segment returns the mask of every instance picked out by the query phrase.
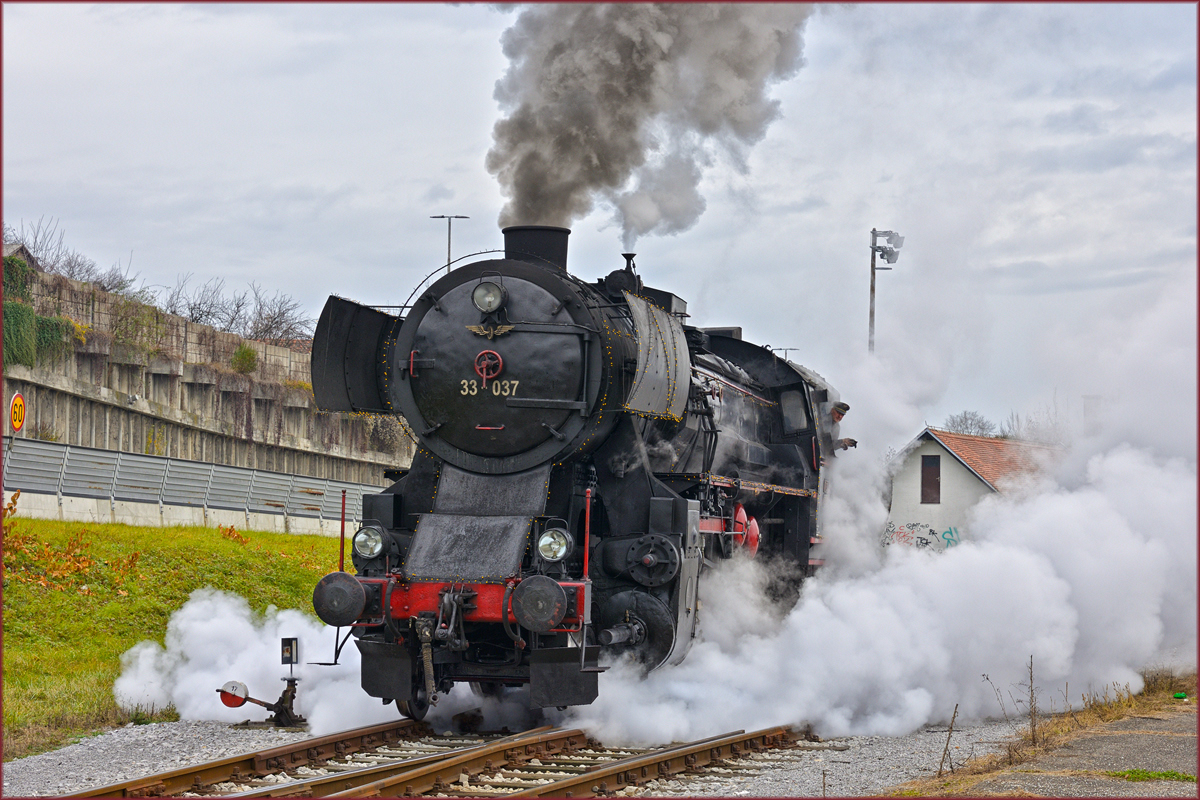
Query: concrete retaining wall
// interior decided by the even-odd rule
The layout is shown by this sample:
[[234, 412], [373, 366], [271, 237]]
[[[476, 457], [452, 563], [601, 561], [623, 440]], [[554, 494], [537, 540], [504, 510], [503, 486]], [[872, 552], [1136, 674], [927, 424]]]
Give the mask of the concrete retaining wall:
[[[327, 413], [317, 409], [311, 393], [309, 354], [258, 342], [246, 342], [258, 350], [260, 367], [248, 375], [236, 374], [228, 363], [241, 338], [154, 309], [64, 278], [37, 273], [31, 292], [35, 308], [41, 315], [62, 314], [89, 328], [58, 357], [31, 368], [16, 364], [4, 365], [4, 412], [15, 391], [24, 394], [28, 419], [18, 436], [133, 453], [159, 455], [371, 485], [387, 485], [384, 470], [408, 468], [415, 448], [398, 418], [382, 415]], [[5, 433], [11, 433], [6, 414]]]

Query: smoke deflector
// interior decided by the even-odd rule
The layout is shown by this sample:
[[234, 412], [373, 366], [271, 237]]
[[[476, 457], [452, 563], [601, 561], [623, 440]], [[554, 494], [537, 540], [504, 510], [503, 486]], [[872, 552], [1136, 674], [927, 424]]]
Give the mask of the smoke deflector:
[[649, 416], [677, 420], [682, 417], [687, 401], [690, 385], [690, 357], [681, 323], [678, 318], [638, 296], [624, 292], [635, 326], [638, 342], [636, 378], [625, 406], [626, 410]]

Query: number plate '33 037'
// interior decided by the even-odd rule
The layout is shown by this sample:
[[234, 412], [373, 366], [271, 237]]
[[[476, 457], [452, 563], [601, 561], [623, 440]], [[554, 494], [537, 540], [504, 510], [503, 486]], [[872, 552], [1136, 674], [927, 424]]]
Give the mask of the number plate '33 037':
[[[514, 380], [492, 380], [482, 391], [483, 395], [489, 393], [495, 396], [516, 396], [518, 386], [520, 381]], [[478, 380], [460, 380], [460, 394], [466, 396], [473, 396], [481, 393]]]

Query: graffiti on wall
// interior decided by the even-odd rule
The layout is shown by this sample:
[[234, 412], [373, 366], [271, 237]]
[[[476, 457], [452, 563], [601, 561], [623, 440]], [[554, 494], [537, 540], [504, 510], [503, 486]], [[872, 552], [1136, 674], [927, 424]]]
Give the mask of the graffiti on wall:
[[881, 544], [886, 547], [894, 544], [915, 547], [919, 549], [927, 549], [944, 550], [957, 545], [961, 542], [959, 531], [953, 526], [944, 531], [938, 531], [931, 525], [919, 522], [898, 524], [890, 520], [881, 537]]

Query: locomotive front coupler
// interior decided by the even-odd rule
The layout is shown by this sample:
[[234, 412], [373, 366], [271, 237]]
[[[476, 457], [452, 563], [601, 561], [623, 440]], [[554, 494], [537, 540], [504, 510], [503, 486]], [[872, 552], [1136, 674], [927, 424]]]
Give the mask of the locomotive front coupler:
[[433, 634], [433, 638], [447, 643], [447, 647], [452, 651], [465, 651], [470, 646], [465, 634], [464, 619], [465, 614], [475, 611], [477, 607], [474, 601], [479, 594], [475, 591], [453, 585], [439, 592], [439, 603], [437, 619]]

